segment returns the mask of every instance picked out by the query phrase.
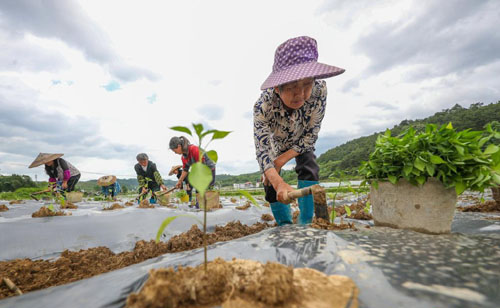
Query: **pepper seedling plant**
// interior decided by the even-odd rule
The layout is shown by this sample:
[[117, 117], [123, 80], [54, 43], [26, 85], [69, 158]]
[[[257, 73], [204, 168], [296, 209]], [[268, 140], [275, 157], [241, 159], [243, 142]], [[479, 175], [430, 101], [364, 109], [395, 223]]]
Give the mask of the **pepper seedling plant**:
[[488, 187], [500, 185], [500, 147], [496, 143], [500, 137], [500, 133], [489, 125], [482, 131], [465, 130], [457, 132], [450, 123], [439, 128], [433, 124], [428, 124], [423, 132], [417, 133], [412, 126], [399, 135], [393, 137], [390, 130], [379, 136], [376, 142], [375, 150], [371, 153], [367, 162], [363, 162], [360, 168], [360, 173], [377, 189], [379, 180], [388, 180], [395, 185], [401, 177], [416, 185], [423, 185], [429, 177], [435, 177], [448, 188], [455, 188], [458, 196], [467, 189], [482, 192]]
[[[216, 164], [218, 160], [218, 155], [215, 150], [205, 151], [209, 144], [214, 140], [225, 138], [230, 132], [229, 131], [209, 130], [205, 130], [202, 124], [193, 124], [192, 125], [194, 132], [198, 138], [199, 156], [199, 161], [191, 165], [188, 177], [190, 183], [198, 192], [201, 197], [200, 204], [204, 211], [203, 228], [204, 263], [205, 271], [207, 267], [207, 254], [206, 231], [206, 220], [207, 215], [206, 198], [205, 194], [212, 180], [212, 172], [210, 168], [203, 163], [203, 157], [205, 153]], [[165, 219], [157, 233], [157, 243], [159, 238], [168, 224], [176, 218], [168, 217], [170, 218]], [[193, 132], [187, 127], [179, 126], [169, 128], [175, 131], [182, 132], [187, 134], [193, 137]], [[203, 139], [210, 136], [212, 137], [207, 144], [203, 148]]]

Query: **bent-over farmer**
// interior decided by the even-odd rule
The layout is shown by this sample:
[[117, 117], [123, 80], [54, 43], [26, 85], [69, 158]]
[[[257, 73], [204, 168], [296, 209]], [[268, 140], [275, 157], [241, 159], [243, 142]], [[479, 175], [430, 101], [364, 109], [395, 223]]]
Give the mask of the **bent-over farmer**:
[[117, 180], [116, 176], [112, 175], [106, 175], [108, 176], [103, 176], [98, 179], [97, 181], [97, 185], [101, 187], [102, 192], [106, 199], [109, 196], [114, 200], [116, 201], [116, 195], [121, 192], [121, 187], [118, 181]]
[[134, 167], [135, 171], [137, 175], [137, 179], [139, 183], [139, 191], [140, 196], [139, 201], [142, 201], [147, 195], [150, 190], [152, 193], [150, 200], [152, 204], [156, 203], [156, 197], [155, 192], [162, 190], [166, 190], [166, 187], [163, 183], [162, 177], [157, 169], [156, 164], [149, 160], [148, 154], [141, 153], [136, 156], [138, 163]]
[[[318, 58], [317, 43], [315, 39], [305, 36], [290, 39], [280, 45], [276, 50], [272, 72], [261, 86], [262, 94], [254, 106], [254, 138], [257, 158], [263, 177], [263, 182], [267, 201], [271, 203], [271, 208], [278, 225], [291, 224], [292, 218], [290, 205], [282, 203], [286, 198], [286, 193], [294, 189], [280, 177], [280, 170], [289, 161], [294, 158], [296, 163], [295, 170], [298, 176], [298, 189], [319, 183], [319, 167], [316, 162], [315, 145], [325, 112], [327, 93], [326, 82], [320, 79], [332, 77], [343, 73], [344, 69], [317, 62]], [[299, 198], [300, 215], [298, 220], [300, 224], [307, 224], [312, 221], [314, 206], [312, 196]]]
[[79, 170], [67, 161], [61, 158], [65, 154], [58, 154], [40, 153], [37, 157], [31, 164], [28, 168], [33, 168], [44, 164], [46, 173], [49, 177], [49, 185], [52, 189], [56, 188], [57, 184], [61, 185], [62, 190], [69, 192], [73, 191], [75, 187], [81, 176]]

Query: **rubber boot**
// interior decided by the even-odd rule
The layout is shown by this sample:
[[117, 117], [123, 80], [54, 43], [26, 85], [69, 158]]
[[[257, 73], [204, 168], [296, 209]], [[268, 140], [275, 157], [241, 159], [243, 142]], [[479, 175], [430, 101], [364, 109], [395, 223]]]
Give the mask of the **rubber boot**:
[[[302, 225], [307, 224], [311, 224], [314, 212], [314, 203], [312, 194], [307, 196], [298, 198], [298, 203], [300, 211], [300, 214], [298, 218], [298, 223]], [[298, 180], [298, 189], [308, 187], [319, 183], [318, 181], [314, 181]]]
[[273, 215], [278, 225], [281, 226], [285, 224], [292, 224], [292, 217], [291, 210], [289, 205], [278, 202], [275, 202], [270, 204]]
[[149, 201], [151, 205], [152, 204], [156, 204], [156, 199], [152, 197], [151, 197]]

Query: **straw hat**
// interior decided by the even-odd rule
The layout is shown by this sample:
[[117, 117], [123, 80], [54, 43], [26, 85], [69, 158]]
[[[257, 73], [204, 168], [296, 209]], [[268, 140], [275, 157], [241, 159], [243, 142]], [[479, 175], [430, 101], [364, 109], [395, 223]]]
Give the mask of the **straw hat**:
[[100, 186], [108, 186], [114, 184], [116, 181], [116, 176], [112, 175], [106, 175], [108, 176], [104, 176], [100, 177], [97, 181], [97, 184]]
[[57, 154], [43, 153], [39, 153], [39, 154], [35, 160], [33, 161], [29, 167], [30, 168], [32, 168], [37, 167], [46, 163], [54, 160], [63, 156], [65, 154]]
[[325, 64], [318, 62], [318, 53], [316, 40], [310, 37], [302, 36], [287, 40], [277, 48], [272, 72], [262, 85], [260, 90], [263, 90], [288, 83], [311, 77], [318, 79], [322, 79], [332, 77], [343, 73], [345, 70], [341, 68]]
[[174, 174], [173, 173], [177, 170], [183, 166], [181, 165], [176, 165], [172, 167], [168, 175], [170, 176]]

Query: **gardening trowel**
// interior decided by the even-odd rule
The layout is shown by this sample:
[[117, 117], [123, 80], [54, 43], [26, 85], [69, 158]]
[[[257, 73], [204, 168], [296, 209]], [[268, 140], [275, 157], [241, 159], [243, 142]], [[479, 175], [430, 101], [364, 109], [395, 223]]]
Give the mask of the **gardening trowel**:
[[328, 221], [328, 212], [326, 200], [326, 192], [324, 188], [318, 184], [289, 192], [287, 194], [285, 199], [286, 203], [290, 203], [294, 199], [312, 194], [313, 196], [315, 217], [324, 219]]

